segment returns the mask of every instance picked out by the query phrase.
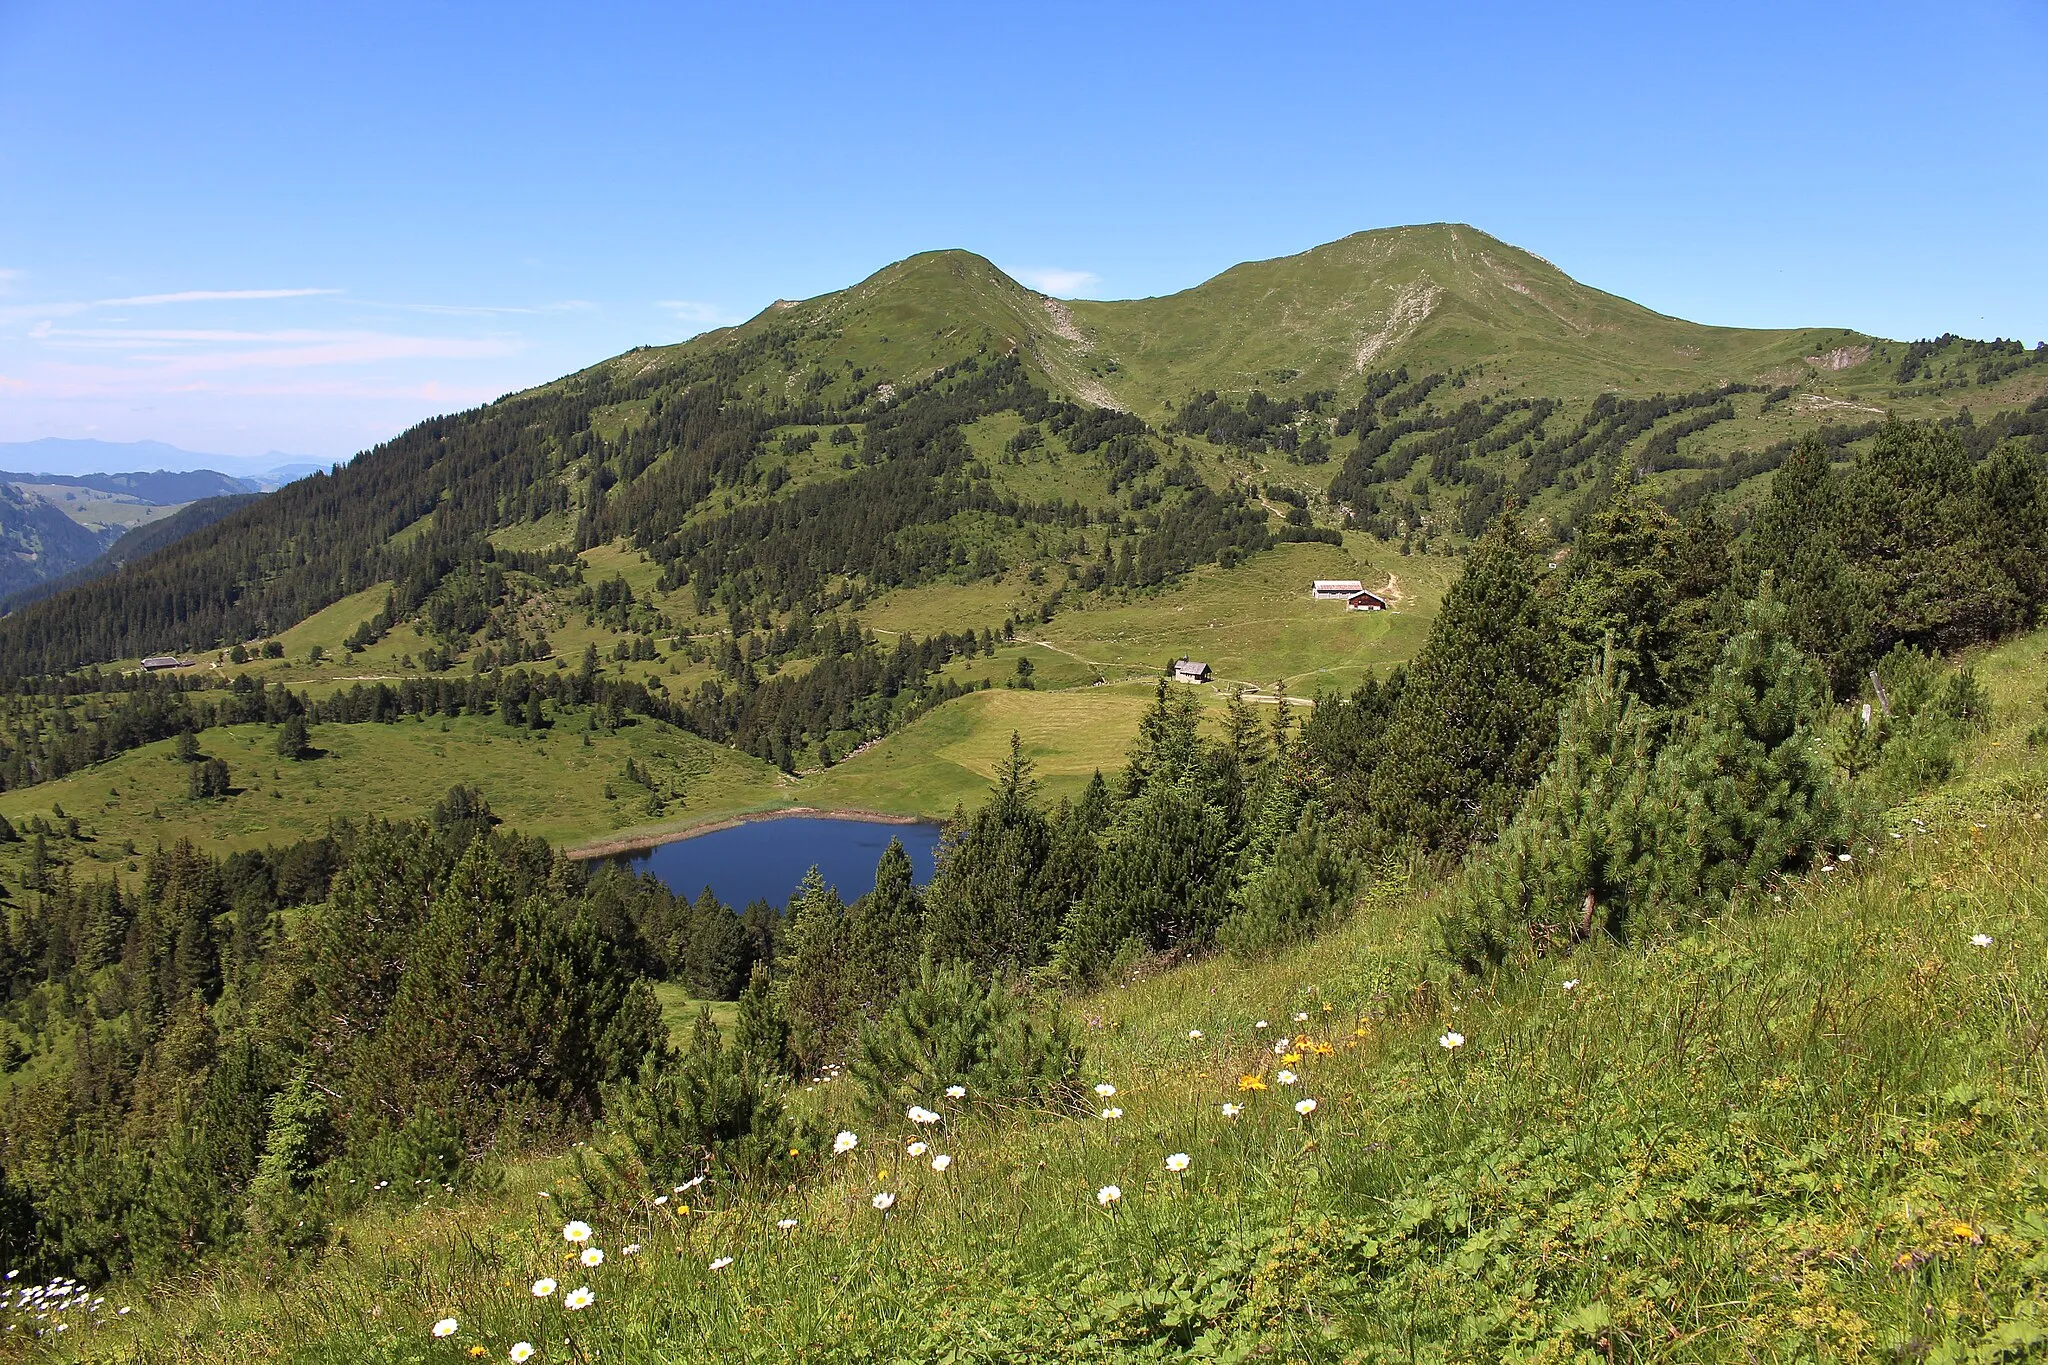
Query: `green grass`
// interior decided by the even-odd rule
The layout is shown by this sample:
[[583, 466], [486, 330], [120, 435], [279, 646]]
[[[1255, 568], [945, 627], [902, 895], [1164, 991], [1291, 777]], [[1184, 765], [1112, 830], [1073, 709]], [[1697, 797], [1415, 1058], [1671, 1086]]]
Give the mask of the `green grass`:
[[737, 1018], [737, 1003], [721, 1001], [703, 1001], [691, 997], [684, 986], [672, 982], [656, 982], [653, 988], [661, 1007], [662, 1019], [672, 1041], [678, 1046], [685, 1045], [701, 1011], [708, 1009], [714, 1023], [722, 1029], [729, 1029]]
[[[55, 851], [85, 870], [100, 867], [132, 872], [135, 859], [123, 851], [130, 840], [139, 851], [188, 838], [215, 853], [287, 843], [323, 833], [338, 815], [421, 818], [456, 784], [476, 785], [508, 825], [560, 844], [578, 843], [649, 824], [646, 789], [622, 778], [628, 756], [651, 769], [671, 800], [662, 819], [678, 827], [742, 810], [790, 803], [789, 786], [769, 765], [654, 722], [641, 722], [583, 744], [582, 730], [565, 723], [541, 738], [486, 717], [466, 717], [378, 724], [315, 726], [312, 740], [324, 755], [293, 763], [275, 755], [276, 728], [251, 724], [211, 729], [200, 735], [202, 752], [226, 760], [236, 791], [227, 798], [199, 802], [188, 797], [185, 766], [173, 760], [169, 740], [149, 745], [62, 780], [0, 795], [0, 812], [17, 825], [31, 815], [51, 816], [55, 806], [80, 819], [90, 839], [81, 845], [59, 840]], [[24, 848], [11, 844], [0, 856], [19, 864]]]
[[[1221, 684], [1265, 688], [1280, 680], [1291, 695], [1311, 695], [1321, 687], [1350, 688], [1367, 673], [1413, 657], [1423, 642], [1443, 592], [1457, 572], [1457, 562], [1421, 555], [1404, 556], [1366, 536], [1352, 534], [1343, 548], [1317, 544], [1286, 545], [1253, 557], [1235, 570], [1208, 566], [1195, 571], [1185, 584], [1158, 593], [1062, 613], [1032, 635], [1048, 647], [1087, 661], [1106, 673], [1154, 676], [1169, 660], [1185, 655], [1210, 663]], [[1395, 610], [1382, 613], [1352, 613], [1339, 602], [1312, 600], [1308, 589], [1315, 578], [1357, 578], [1376, 590], [1386, 589], [1390, 575], [1395, 581]]]
[[1007, 756], [1010, 734], [1017, 731], [1048, 797], [1077, 794], [1096, 770], [1117, 770], [1152, 695], [1150, 686], [1125, 685], [1056, 692], [992, 689], [952, 701], [824, 773], [803, 779], [797, 789], [804, 804], [917, 814], [937, 818], [950, 815], [957, 804], [977, 804], [992, 784], [998, 763]]
[[[49, 1359], [454, 1361], [474, 1343], [499, 1360], [513, 1340], [532, 1339], [547, 1359], [958, 1360], [1274, 1359], [1291, 1361], [2019, 1359], [2044, 1326], [2038, 1301], [2048, 1280], [2048, 1063], [2038, 1042], [2048, 1023], [2048, 788], [2038, 763], [2020, 763], [1919, 802], [1844, 871], [1814, 875], [1701, 929], [1652, 944], [1589, 951], [1474, 986], [1425, 969], [1430, 893], [1389, 883], [1322, 941], [1266, 964], [1205, 959], [1070, 1002], [1090, 1055], [1084, 1079], [1114, 1084], [1121, 1120], [930, 1100], [948, 1119], [926, 1138], [955, 1159], [943, 1176], [903, 1152], [908, 1123], [863, 1115], [843, 1082], [805, 1092], [805, 1102], [860, 1132], [861, 1146], [800, 1189], [717, 1189], [657, 1205], [653, 1190], [602, 1200], [581, 1191], [567, 1155], [519, 1160], [492, 1194], [401, 1194], [350, 1218], [334, 1252], [307, 1266], [228, 1266], [176, 1287], [111, 1289], [136, 1316], [47, 1346]], [[2037, 640], [1982, 661], [2000, 691], [2024, 693], [2041, 648]], [[566, 1265], [559, 1227], [585, 1217], [611, 1257], [595, 1271]], [[539, 1274], [596, 1290], [596, 1306], [577, 1316], [526, 1292]], [[445, 1314], [461, 1322], [450, 1342], [426, 1333]], [[2014, 1355], [1965, 1353], [2003, 1339]]]

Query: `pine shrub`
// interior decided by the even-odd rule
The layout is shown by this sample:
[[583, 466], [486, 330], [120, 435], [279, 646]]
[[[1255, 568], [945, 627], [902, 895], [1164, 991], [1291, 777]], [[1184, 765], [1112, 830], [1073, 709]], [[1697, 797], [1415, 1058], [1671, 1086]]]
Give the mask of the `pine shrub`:
[[1000, 982], [979, 982], [963, 965], [936, 966], [928, 960], [921, 962], [917, 979], [882, 1016], [863, 1029], [849, 1073], [876, 1111], [901, 1113], [910, 1104], [933, 1104], [950, 1085], [963, 1085], [975, 1101], [1024, 1101], [1060, 1106], [1074, 1101], [1083, 1052], [1060, 1016], [1040, 1021], [1017, 995]]

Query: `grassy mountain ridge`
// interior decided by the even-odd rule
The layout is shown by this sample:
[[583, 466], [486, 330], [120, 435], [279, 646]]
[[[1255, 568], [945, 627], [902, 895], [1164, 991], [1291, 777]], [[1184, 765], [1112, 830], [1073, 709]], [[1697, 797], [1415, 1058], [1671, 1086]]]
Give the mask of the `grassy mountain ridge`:
[[1292, 369], [1303, 387], [1349, 390], [1371, 369], [1454, 370], [1478, 364], [1532, 390], [1564, 397], [1603, 390], [1697, 389], [1799, 368], [1805, 355], [1868, 344], [1873, 339], [1830, 328], [1772, 331], [1704, 326], [1660, 314], [1572, 279], [1549, 262], [1460, 223], [1366, 231], [1293, 256], [1241, 264], [1191, 289], [1159, 299], [1074, 303], [1073, 310], [1129, 378], [1115, 387], [1149, 409], [1193, 389], [1253, 387]]
[[[1292, 406], [1278, 421], [1180, 446], [1212, 488], [1273, 473], [1305, 494], [1324, 525], [1354, 508], [1381, 534], [1448, 534], [1479, 523], [1510, 487], [1528, 504], [1557, 491], [1558, 516], [1587, 472], [1572, 464], [1667, 440], [1658, 468], [1704, 469], [1730, 489], [1770, 468], [1735, 458], [1829, 422], [1866, 423], [1892, 407], [1912, 416], [1953, 415], [1963, 403], [1938, 346], [1918, 364], [1926, 382], [1894, 382], [1905, 347], [1834, 330], [1759, 332], [1685, 324], [1577, 283], [1540, 259], [1461, 225], [1365, 232], [1293, 257], [1245, 264], [1172, 297], [1107, 303], [1047, 299], [968, 251], [923, 252], [836, 293], [775, 304], [747, 322], [670, 347], [642, 348], [473, 412], [438, 418], [206, 531], [206, 543], [167, 546], [160, 574], [145, 559], [128, 591], [147, 611], [67, 593], [0, 624], [0, 669], [38, 671], [174, 648], [199, 650], [278, 631], [371, 581], [407, 579], [471, 552], [461, 546], [560, 514], [553, 533], [512, 537], [532, 549], [578, 550], [567, 524], [617, 526], [605, 513], [648, 480], [680, 479], [660, 497], [669, 530], [718, 511], [706, 498], [771, 499], [848, 471], [830, 446], [766, 448], [783, 427], [861, 425], [953, 367], [1015, 356], [1027, 385], [1087, 407], [1127, 407], [1155, 425], [1170, 423], [1190, 395], [1213, 389], [1229, 407], [1263, 393]], [[1532, 463], [1490, 436], [1509, 433], [1515, 404], [1544, 398], [1568, 424], [1599, 394], [1714, 394], [1732, 382], [1758, 391], [1698, 405], [1653, 413]], [[1399, 374], [1411, 414], [1376, 471], [1357, 470], [1329, 497], [1353, 423]], [[2048, 373], [2028, 354], [1968, 399], [2017, 409], [2041, 394]], [[710, 440], [715, 408], [735, 445], [677, 477], [684, 447]], [[1419, 467], [1409, 455], [1441, 432], [1462, 448]], [[439, 506], [427, 543], [401, 542], [395, 534]], [[682, 403], [710, 408], [649, 426], [650, 414]], [[1033, 485], [1042, 496], [1076, 480], [1066, 467]], [[1023, 474], [992, 469], [995, 488], [1019, 488]], [[1264, 455], [1275, 449], [1300, 467], [1276, 471]], [[1094, 438], [1080, 455], [1101, 466], [1103, 442]], [[1535, 423], [1530, 448], [1558, 432]], [[653, 530], [642, 517], [638, 548], [649, 549]], [[1300, 441], [1317, 457], [1294, 459]]]

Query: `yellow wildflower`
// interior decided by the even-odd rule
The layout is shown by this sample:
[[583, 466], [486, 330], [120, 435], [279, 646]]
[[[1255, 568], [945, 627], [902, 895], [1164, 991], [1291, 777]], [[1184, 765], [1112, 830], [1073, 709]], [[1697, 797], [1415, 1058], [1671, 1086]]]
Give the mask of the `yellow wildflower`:
[[1263, 1077], [1255, 1074], [1240, 1076], [1237, 1087], [1242, 1091], [1265, 1091], [1268, 1087]]

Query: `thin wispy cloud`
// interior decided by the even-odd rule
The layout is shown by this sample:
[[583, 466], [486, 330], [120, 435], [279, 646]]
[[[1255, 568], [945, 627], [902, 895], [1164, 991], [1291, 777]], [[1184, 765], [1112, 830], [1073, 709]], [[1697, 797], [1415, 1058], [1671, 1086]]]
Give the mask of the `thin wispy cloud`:
[[1091, 271], [1058, 267], [1020, 267], [1006, 271], [1014, 278], [1043, 293], [1056, 296], [1073, 296], [1088, 290], [1101, 283], [1101, 277]]
[[670, 313], [678, 322], [704, 330], [732, 325], [744, 320], [741, 316], [730, 314], [718, 304], [693, 300], [664, 300], [657, 302], [656, 306]]
[[339, 294], [344, 291], [330, 288], [293, 288], [285, 289], [192, 290], [100, 300], [90, 306], [146, 306], [198, 302], [271, 300]]
[[430, 314], [463, 316], [522, 315], [536, 316], [596, 311], [599, 305], [591, 301], [571, 299], [530, 306], [444, 304], [376, 301], [360, 301], [364, 306]]
[[7, 268], [0, 268], [0, 296], [10, 292], [13, 282], [21, 278], [24, 272], [17, 269]]

